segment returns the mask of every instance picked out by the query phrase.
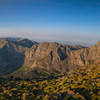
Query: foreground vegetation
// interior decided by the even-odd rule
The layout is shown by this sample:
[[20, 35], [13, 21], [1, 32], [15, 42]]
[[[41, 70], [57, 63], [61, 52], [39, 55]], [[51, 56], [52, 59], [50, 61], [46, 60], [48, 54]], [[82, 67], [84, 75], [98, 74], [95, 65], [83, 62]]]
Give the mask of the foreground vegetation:
[[8, 79], [0, 79], [0, 100], [100, 100], [100, 66], [95, 66], [91, 65], [93, 66], [88, 67], [88, 70], [87, 68], [81, 69], [77, 69], [74, 73], [70, 73], [58, 76], [59, 77], [49, 77], [48, 79], [42, 80], [26, 80]]

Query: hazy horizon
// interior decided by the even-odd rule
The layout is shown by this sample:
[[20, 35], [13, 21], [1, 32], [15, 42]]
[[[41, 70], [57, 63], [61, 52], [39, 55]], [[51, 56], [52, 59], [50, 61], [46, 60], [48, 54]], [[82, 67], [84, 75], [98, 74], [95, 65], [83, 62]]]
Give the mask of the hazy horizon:
[[1, 12], [0, 19], [0, 37], [19, 37], [32, 39], [36, 40], [53, 41], [72, 41], [88, 43], [94, 44], [98, 41], [100, 40], [100, 1], [98, 0], [8, 0], [0, 0], [0, 14]]

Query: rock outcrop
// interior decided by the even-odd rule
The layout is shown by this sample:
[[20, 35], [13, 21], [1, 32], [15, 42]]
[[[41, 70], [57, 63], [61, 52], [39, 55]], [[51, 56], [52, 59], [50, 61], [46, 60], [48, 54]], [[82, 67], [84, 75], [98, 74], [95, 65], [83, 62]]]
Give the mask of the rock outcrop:
[[100, 42], [97, 43], [97, 44], [90, 48], [86, 48], [81, 46], [76, 46], [62, 45], [54, 42], [48, 43], [49, 42], [39, 43], [35, 42], [25, 39], [18, 40], [14, 41], [4, 40], [6, 39], [0, 39], [0, 75], [3, 75], [11, 73], [11, 75], [18, 77], [33, 77], [39, 75], [48, 75], [52, 73], [63, 73], [67, 71], [69, 71], [77, 67], [80, 67], [87, 66], [90, 64], [99, 64], [100, 62]]

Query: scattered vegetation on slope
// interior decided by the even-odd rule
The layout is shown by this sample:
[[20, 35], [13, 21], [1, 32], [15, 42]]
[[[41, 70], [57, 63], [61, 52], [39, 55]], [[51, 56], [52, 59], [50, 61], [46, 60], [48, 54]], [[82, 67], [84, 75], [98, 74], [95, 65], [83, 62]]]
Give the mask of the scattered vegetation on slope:
[[75, 72], [67, 74], [61, 75], [56, 76], [58, 77], [52, 78], [54, 77], [49, 77], [48, 79], [42, 80], [27, 80], [9, 79], [0, 79], [0, 100], [100, 100], [100, 66], [95, 66], [91, 65], [93, 66], [88, 67], [88, 69], [77, 69]]

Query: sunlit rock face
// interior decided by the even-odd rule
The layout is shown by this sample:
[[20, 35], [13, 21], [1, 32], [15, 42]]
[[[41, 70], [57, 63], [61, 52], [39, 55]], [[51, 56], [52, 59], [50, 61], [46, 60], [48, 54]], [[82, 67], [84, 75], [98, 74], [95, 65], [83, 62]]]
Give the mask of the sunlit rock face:
[[86, 48], [81, 46], [78, 46], [62, 45], [55, 42], [51, 42], [37, 43], [37, 42], [25, 39], [20, 39], [15, 41], [11, 41], [3, 39], [0, 39], [0, 75], [10, 74], [10, 73], [15, 76], [22, 77], [20, 76], [31, 77], [29, 76], [33, 77], [39, 75], [37, 74], [41, 75], [40, 73], [44, 74], [57, 73], [63, 73], [71, 70], [76, 68], [77, 67], [82, 68], [83, 66], [87, 66], [90, 64], [99, 64], [100, 62], [100, 42], [90, 48]]
[[88, 60], [89, 58], [90, 63], [97, 64], [99, 64], [100, 62], [100, 42], [98, 42], [98, 43], [90, 48], [89, 53]]

